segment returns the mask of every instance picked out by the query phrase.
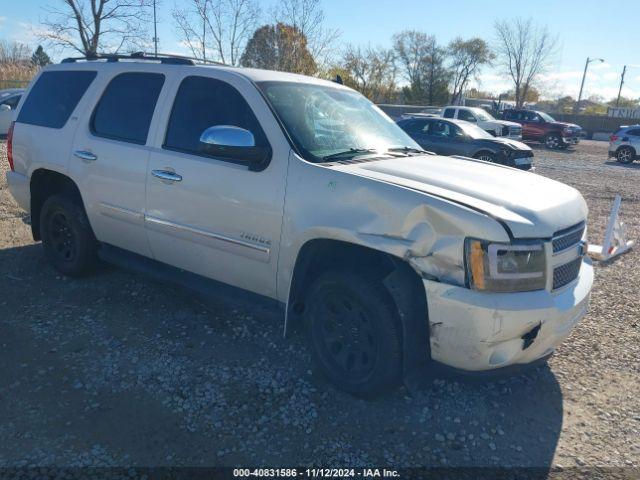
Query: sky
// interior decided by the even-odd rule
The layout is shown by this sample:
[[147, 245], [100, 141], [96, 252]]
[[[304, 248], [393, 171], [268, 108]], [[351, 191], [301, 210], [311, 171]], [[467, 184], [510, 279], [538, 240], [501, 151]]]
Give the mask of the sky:
[[[617, 96], [623, 64], [628, 66], [622, 95], [634, 98], [640, 97], [640, 32], [638, 26], [640, 15], [640, 0], [616, 0], [615, 8], [601, 0], [545, 0], [523, 1], [491, 0], [322, 0], [327, 27], [341, 31], [339, 44], [390, 47], [393, 33], [406, 29], [416, 29], [434, 35], [440, 44], [445, 45], [455, 37], [480, 37], [491, 43], [495, 42], [494, 25], [496, 20], [508, 20], [518, 17], [531, 18], [540, 25], [545, 25], [558, 39], [558, 46], [553, 65], [540, 80], [541, 89], [549, 98], [567, 94], [577, 98], [586, 57], [605, 59], [590, 63], [584, 89], [583, 98], [598, 94], [608, 100]], [[0, 39], [20, 41], [35, 48], [38, 42], [35, 33], [45, 13], [42, 7], [62, 2], [59, 0], [0, 0]], [[159, 15], [159, 51], [187, 54], [174, 29], [170, 12], [173, 8], [185, 5], [188, 0], [160, 0]], [[511, 86], [505, 74], [497, 67], [483, 69], [475, 87], [497, 93], [509, 90]], [[278, 0], [259, 0], [264, 11], [268, 11]], [[62, 52], [55, 55], [58, 59], [64, 56]]]

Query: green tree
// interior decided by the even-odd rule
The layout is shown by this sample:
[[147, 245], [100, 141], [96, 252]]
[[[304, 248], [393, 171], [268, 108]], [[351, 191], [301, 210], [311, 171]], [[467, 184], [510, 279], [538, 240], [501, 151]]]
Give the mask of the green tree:
[[[629, 98], [627, 97], [621, 96], [619, 102], [617, 106], [621, 108], [640, 108], [640, 98], [636, 99]], [[607, 106], [616, 107], [617, 98], [615, 98], [607, 102]]]
[[245, 67], [259, 68], [297, 73], [308, 75], [314, 75], [318, 69], [315, 61], [307, 46], [306, 37], [295, 27], [281, 23], [274, 25], [265, 25], [258, 28], [248, 42], [244, 52], [240, 59], [240, 64]]
[[393, 48], [402, 74], [410, 84], [403, 88], [403, 95], [408, 103], [427, 103], [431, 105], [448, 103], [449, 97], [448, 87], [451, 77], [451, 71], [445, 66], [446, 51], [438, 45], [434, 36], [414, 30], [407, 30], [393, 35]]
[[457, 38], [448, 44], [447, 51], [450, 59], [451, 81], [451, 99], [450, 103], [454, 104], [459, 102], [470, 80], [476, 78], [482, 66], [490, 64], [495, 56], [491, 51], [487, 43], [481, 38], [473, 38], [465, 41], [461, 38]]
[[42, 67], [46, 66], [52, 63], [50, 58], [41, 45], [39, 45], [31, 57], [31, 61], [35, 66]]

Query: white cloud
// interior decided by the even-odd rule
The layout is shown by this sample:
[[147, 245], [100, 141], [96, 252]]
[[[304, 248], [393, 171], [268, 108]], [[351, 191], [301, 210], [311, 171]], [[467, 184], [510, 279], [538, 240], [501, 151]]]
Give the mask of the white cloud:
[[[561, 70], [559, 71], [550, 71], [540, 76], [536, 85], [542, 93], [544, 98], [554, 98], [567, 95], [577, 98], [584, 70]], [[593, 95], [601, 96], [608, 100], [617, 96], [621, 70], [608, 64], [598, 69], [592, 69], [593, 64], [590, 65], [585, 82], [583, 98], [587, 98]], [[496, 95], [513, 89], [513, 85], [508, 76], [494, 70], [482, 74], [477, 82], [472, 82], [470, 86], [492, 93]], [[631, 97], [640, 97], [640, 76], [631, 77], [628, 75], [623, 90], [623, 95]]]

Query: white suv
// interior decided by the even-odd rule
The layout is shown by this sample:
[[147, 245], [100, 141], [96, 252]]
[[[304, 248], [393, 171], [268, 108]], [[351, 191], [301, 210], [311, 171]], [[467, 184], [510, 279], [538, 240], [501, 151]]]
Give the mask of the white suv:
[[358, 395], [372, 395], [397, 384], [400, 380], [443, 365], [462, 371], [496, 370], [544, 361], [586, 313], [593, 278], [592, 265], [583, 258], [587, 206], [575, 189], [534, 174], [471, 159], [437, 156], [423, 151], [393, 121], [359, 93], [333, 82], [280, 72], [198, 65], [181, 58], [112, 57], [105, 61], [69, 60], [42, 70], [21, 101], [8, 141], [8, 183], [15, 200], [30, 213], [34, 239], [42, 239], [45, 255], [62, 274], [78, 276], [89, 272], [99, 257], [165, 272], [179, 282], [187, 276], [222, 289], [221, 282], [276, 301], [284, 308], [284, 333], [304, 327], [315, 364], [336, 386]]
[[446, 106], [442, 113], [442, 117], [462, 120], [477, 124], [481, 128], [496, 137], [505, 137], [518, 140], [522, 140], [522, 126], [515, 122], [496, 119], [482, 108], [475, 107], [453, 106]]

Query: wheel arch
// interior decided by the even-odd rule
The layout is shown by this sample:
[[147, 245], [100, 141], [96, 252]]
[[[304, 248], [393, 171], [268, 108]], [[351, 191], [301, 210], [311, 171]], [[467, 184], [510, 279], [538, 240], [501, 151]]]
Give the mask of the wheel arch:
[[635, 157], [636, 155], [637, 157], [638, 153], [637, 151], [632, 145], [626, 144], [622, 145], [620, 145], [616, 150], [616, 155], [621, 149], [626, 148], [631, 149]]
[[82, 203], [82, 197], [79, 189], [76, 183], [68, 176], [60, 172], [45, 168], [38, 168], [31, 173], [30, 180], [30, 197], [31, 229], [34, 240], [41, 240], [40, 223], [40, 216], [43, 204], [50, 196], [62, 193], [67, 193]]
[[285, 336], [302, 326], [304, 310], [304, 295], [313, 281], [322, 273], [335, 267], [357, 269], [378, 278], [387, 289], [395, 304], [402, 324], [403, 360], [404, 374], [414, 371], [430, 359], [429, 326], [426, 291], [420, 275], [403, 259], [372, 248], [340, 240], [328, 239], [311, 239], [302, 246], [297, 255], [287, 299], [284, 332]]
[[492, 155], [490, 156], [495, 156], [496, 154], [497, 153], [484, 146], [483, 146], [474, 151], [471, 156], [474, 158], [476, 158], [483, 153], [486, 153]]

